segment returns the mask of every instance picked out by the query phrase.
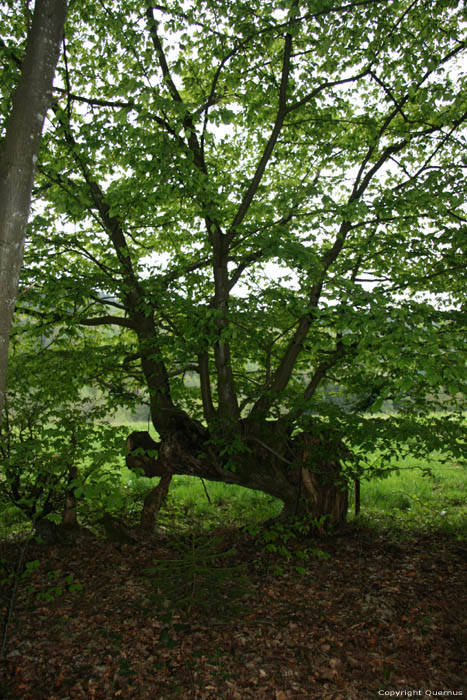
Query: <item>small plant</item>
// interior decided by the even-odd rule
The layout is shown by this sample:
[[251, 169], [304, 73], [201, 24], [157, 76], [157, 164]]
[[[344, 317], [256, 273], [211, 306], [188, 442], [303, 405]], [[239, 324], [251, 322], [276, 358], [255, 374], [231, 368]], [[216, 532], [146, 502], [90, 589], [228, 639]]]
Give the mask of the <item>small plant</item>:
[[[83, 590], [83, 585], [75, 581], [74, 574], [71, 573], [62, 578], [62, 573], [58, 570], [51, 570], [46, 574], [51, 584], [42, 590], [36, 590], [36, 587], [30, 582], [25, 586], [25, 590], [30, 600], [42, 601], [46, 603], [52, 603], [57, 599], [68, 593], [75, 593]], [[39, 566], [39, 561], [26, 562], [22, 578], [25, 582], [30, 577]]]
[[18, 582], [26, 582], [41, 564], [38, 560], [28, 561], [23, 564], [21, 562], [19, 568], [15, 571], [6, 559], [0, 559], [0, 586], [8, 588], [17, 580]]
[[245, 567], [231, 562], [236, 549], [222, 550], [222, 544], [219, 538], [210, 538], [192, 533], [184, 538], [179, 538], [176, 547], [177, 556], [172, 559], [156, 562], [154, 566], [145, 571], [149, 575], [153, 588], [151, 600], [160, 606], [184, 611], [189, 614], [196, 610], [202, 613], [222, 617], [235, 610], [235, 601], [247, 592], [248, 588]]
[[[84, 356], [72, 358], [68, 350], [58, 352], [41, 346], [40, 342], [31, 338], [20, 343], [9, 361], [9, 385], [0, 428], [0, 531], [9, 524], [21, 530], [32, 524], [45, 540], [60, 541], [64, 530], [78, 529], [79, 521], [91, 511], [120, 507], [124, 502], [121, 487], [120, 467], [124, 430], [108, 422], [113, 407], [95, 394], [88, 397], [77, 380], [77, 367], [89, 367], [89, 359]], [[52, 527], [49, 523], [64, 524], [64, 528]], [[7, 507], [7, 517], [2, 513]]]
[[293, 562], [293, 567], [297, 574], [306, 574], [306, 564], [312, 556], [325, 560], [331, 558], [328, 553], [318, 548], [307, 546], [303, 548], [297, 548], [297, 543], [301, 537], [308, 535], [311, 529], [321, 532], [326, 520], [326, 515], [318, 520], [306, 518], [289, 523], [276, 522], [261, 531], [259, 527], [249, 528], [249, 534], [259, 537], [259, 543], [262, 553], [268, 555], [266, 566], [274, 575], [283, 576], [285, 572], [285, 568], [276, 562], [281, 559], [289, 565]]
[[9, 586], [14, 577], [14, 572], [11, 568], [8, 561], [2, 557], [0, 560], [0, 586]]

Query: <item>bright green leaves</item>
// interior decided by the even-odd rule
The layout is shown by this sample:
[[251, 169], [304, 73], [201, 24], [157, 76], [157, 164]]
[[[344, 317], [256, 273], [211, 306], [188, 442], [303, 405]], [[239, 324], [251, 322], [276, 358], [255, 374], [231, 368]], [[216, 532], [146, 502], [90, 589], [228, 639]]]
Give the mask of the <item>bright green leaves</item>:
[[[322, 384], [306, 405], [328, 405], [331, 384], [346, 396], [344, 407], [362, 406], [374, 391], [373, 409], [395, 402], [402, 409], [431, 410], [443, 392], [453, 396], [461, 369], [459, 319], [450, 325], [442, 311], [462, 304], [466, 287], [461, 273], [465, 214], [465, 87], [458, 30], [461, 8], [449, 3], [406, 2], [354, 4], [282, 2], [273, 10], [262, 2], [172, 1], [154, 11], [162, 53], [156, 49], [144, 2], [120, 0], [104, 7], [98, 1], [74, 6], [67, 30], [68, 75], [63, 62], [57, 82], [57, 108], [50, 115], [39, 167], [37, 218], [31, 225], [24, 282], [32, 304], [49, 324], [58, 317], [59, 336], [86, 342], [85, 322], [104, 324], [106, 363], [85, 380], [100, 382], [122, 405], [144, 385], [135, 334], [125, 323], [131, 313], [155, 322], [154, 356], [165, 363], [174, 400], [201, 418], [198, 365], [200, 353], [208, 357], [212, 395], [217, 403], [216, 353], [220, 344], [229, 349], [228, 358], [244, 413], [262, 396], [269, 396], [272, 383], [293, 345], [296, 328], [306, 318], [310, 323], [284, 389], [270, 410], [279, 412], [303, 405], [304, 386], [319, 374]], [[287, 78], [285, 109], [279, 98], [282, 77]], [[118, 251], [110, 230], [113, 225], [121, 234]], [[288, 65], [283, 61], [290, 36], [293, 42]], [[123, 274], [131, 262], [136, 283]]]
[[[8, 435], [0, 450], [0, 465], [3, 495], [12, 501], [31, 519], [43, 518], [47, 516], [60, 518], [67, 493], [71, 493], [81, 506], [82, 495], [86, 496], [87, 508], [91, 510], [114, 506], [120, 484], [118, 473], [123, 455], [124, 434], [117, 426], [108, 424], [107, 420], [115, 411], [115, 400], [112, 396], [112, 373], [104, 366], [109, 363], [111, 355], [108, 337], [106, 345], [91, 344], [89, 337], [85, 342], [76, 332], [72, 338], [67, 337], [66, 329], [51, 329], [50, 324], [28, 326], [28, 334], [24, 333], [27, 316], [22, 316], [12, 343], [9, 365], [9, 386], [4, 422], [0, 429], [2, 436]], [[106, 394], [98, 389], [98, 377], [102, 377], [105, 372]], [[120, 381], [118, 391], [122, 392], [123, 387]], [[21, 340], [17, 337], [21, 329]]]

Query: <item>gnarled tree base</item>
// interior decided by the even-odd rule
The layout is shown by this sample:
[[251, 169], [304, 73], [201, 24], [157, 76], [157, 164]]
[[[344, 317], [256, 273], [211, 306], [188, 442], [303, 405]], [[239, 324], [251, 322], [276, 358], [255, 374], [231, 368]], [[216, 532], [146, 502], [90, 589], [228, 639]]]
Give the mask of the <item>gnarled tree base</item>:
[[208, 431], [194, 422], [191, 431], [175, 431], [159, 444], [153, 441], [147, 433], [132, 433], [126, 442], [129, 451], [126, 461], [128, 468], [143, 469], [147, 477], [161, 476], [161, 481], [146, 497], [141, 518], [141, 529], [151, 531], [154, 527], [155, 518], [162, 502], [168, 491], [172, 475], [185, 474], [262, 491], [279, 499], [284, 503], [280, 520], [307, 519], [311, 530], [322, 531], [328, 524], [334, 527], [343, 525], [346, 521], [348, 504], [348, 487], [342, 471], [342, 460], [351, 457], [343, 443], [331, 434], [304, 432], [292, 437], [274, 423], [263, 424], [261, 432], [245, 423], [242, 427], [242, 436], [246, 449], [230, 459], [234, 464], [235, 470], [228, 468], [220, 453], [215, 450]]
[[36, 521], [34, 524], [35, 536], [40, 538], [41, 543], [46, 545], [67, 544], [72, 545], [79, 539], [85, 537], [93, 537], [92, 533], [84, 527], [78, 525], [56, 524], [45, 518]]

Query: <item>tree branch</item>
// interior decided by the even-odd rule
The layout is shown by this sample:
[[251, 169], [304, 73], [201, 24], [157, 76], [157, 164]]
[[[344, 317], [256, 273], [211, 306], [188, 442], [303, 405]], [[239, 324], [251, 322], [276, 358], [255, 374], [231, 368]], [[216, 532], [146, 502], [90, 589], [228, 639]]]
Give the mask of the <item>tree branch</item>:
[[292, 50], [292, 36], [287, 33], [284, 42], [284, 50], [279, 91], [278, 106], [275, 121], [271, 133], [250, 183], [243, 197], [238, 210], [226, 235], [230, 243], [236, 234], [236, 230], [244, 219], [255, 195], [280, 134], [287, 111], [287, 92], [290, 70], [290, 62]]
[[209, 369], [209, 359], [208, 352], [206, 351], [200, 353], [198, 359], [198, 363], [203, 407], [203, 411], [205, 419], [208, 424], [215, 417], [216, 411], [213, 403]]
[[370, 74], [370, 69], [365, 69], [365, 70], [355, 75], [345, 79], [327, 82], [321, 84], [299, 101], [289, 106], [286, 111], [287, 115], [309, 102], [321, 92], [329, 88], [356, 81]]
[[80, 325], [90, 326], [109, 325], [115, 325], [128, 328], [134, 331], [136, 330], [135, 324], [131, 319], [123, 317], [111, 315], [104, 315], [100, 316], [92, 317], [85, 319], [80, 319], [79, 322]]

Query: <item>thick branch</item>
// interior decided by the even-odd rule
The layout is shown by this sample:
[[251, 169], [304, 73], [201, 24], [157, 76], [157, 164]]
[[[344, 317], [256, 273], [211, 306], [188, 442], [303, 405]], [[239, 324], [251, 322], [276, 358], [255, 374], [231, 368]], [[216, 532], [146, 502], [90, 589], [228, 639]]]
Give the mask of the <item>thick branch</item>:
[[149, 29], [154, 46], [156, 50], [157, 56], [162, 72], [164, 81], [167, 86], [174, 101], [182, 104], [183, 102], [182, 98], [172, 78], [162, 45], [158, 33], [157, 28], [158, 24], [154, 16], [153, 8], [152, 6], [148, 6], [146, 13]]
[[119, 316], [109, 315], [100, 316], [92, 317], [85, 319], [80, 319], [79, 324], [88, 326], [115, 325], [135, 330], [135, 323], [131, 319]]
[[316, 369], [304, 392], [304, 397], [307, 401], [311, 399], [328, 370], [332, 368], [348, 353], [350, 348], [354, 348], [357, 344], [352, 344], [346, 348], [341, 340], [337, 341], [335, 350], [331, 354], [329, 358], [325, 361], [320, 363]]
[[228, 342], [223, 336], [228, 328], [228, 302], [230, 290], [241, 273], [241, 268], [237, 270], [238, 277], [234, 273], [233, 280], [229, 282], [228, 265], [228, 248], [236, 233], [237, 228], [243, 220], [255, 195], [280, 133], [286, 113], [287, 90], [290, 70], [290, 59], [292, 48], [292, 36], [288, 33], [285, 38], [281, 77], [276, 118], [270, 137], [261, 157], [254, 175], [245, 193], [239, 208], [228, 233], [224, 236], [216, 229], [210, 232], [214, 250], [214, 269], [215, 291], [214, 304], [220, 312], [220, 317], [217, 321], [219, 338], [214, 347], [218, 381], [219, 405], [219, 414], [230, 418], [238, 422], [240, 414], [231, 365], [230, 352], [230, 346]]
[[209, 368], [209, 357], [207, 352], [203, 352], [199, 354], [199, 372], [204, 416], [208, 424], [215, 416], [215, 409], [212, 398]]
[[[149, 31], [156, 51], [164, 82], [167, 86], [173, 101], [184, 106], [183, 100], [173, 80], [159, 35], [157, 30], [158, 24], [154, 16], [153, 9], [150, 5], [146, 11], [146, 16], [148, 20]], [[195, 164], [202, 172], [206, 174], [206, 167], [203, 152], [197, 137], [192, 116], [186, 107], [183, 122], [184, 127], [188, 135], [187, 138], [189, 147], [193, 154]]]
[[87, 165], [81, 156], [79, 147], [71, 132], [70, 125], [63, 112], [55, 106], [55, 113], [65, 131], [65, 137], [70, 147], [72, 156], [80, 169], [88, 186], [91, 197], [100, 216], [103, 227], [113, 245], [120, 267], [124, 287], [123, 298], [128, 315], [138, 339], [138, 350], [141, 357], [142, 368], [150, 392], [151, 412], [155, 427], [161, 435], [170, 429], [172, 419], [182, 413], [175, 408], [171, 396], [169, 378], [161, 350], [153, 314], [146, 315], [144, 308], [145, 295], [134, 271], [130, 253], [119, 219], [110, 215], [110, 207], [106, 200], [105, 193], [91, 175]]

